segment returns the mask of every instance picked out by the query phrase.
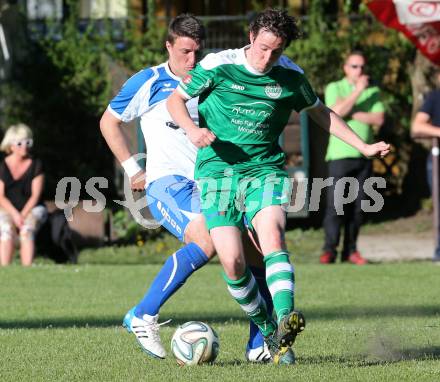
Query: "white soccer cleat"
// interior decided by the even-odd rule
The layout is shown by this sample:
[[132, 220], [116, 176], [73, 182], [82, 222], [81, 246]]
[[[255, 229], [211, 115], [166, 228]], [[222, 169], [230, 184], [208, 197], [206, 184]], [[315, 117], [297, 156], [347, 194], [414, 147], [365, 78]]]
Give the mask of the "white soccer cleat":
[[246, 357], [247, 361], [251, 362], [260, 363], [267, 363], [271, 361], [272, 359], [268, 348], [265, 342], [264, 345], [254, 349], [248, 349], [246, 352]]
[[171, 320], [158, 324], [158, 315], [152, 316], [144, 315], [142, 319], [130, 314], [130, 311], [124, 319], [123, 325], [127, 330], [128, 332], [132, 332], [135, 336], [140, 346], [145, 353], [155, 358], [164, 359], [166, 355], [166, 352], [162, 344], [159, 334], [159, 327], [169, 322]]

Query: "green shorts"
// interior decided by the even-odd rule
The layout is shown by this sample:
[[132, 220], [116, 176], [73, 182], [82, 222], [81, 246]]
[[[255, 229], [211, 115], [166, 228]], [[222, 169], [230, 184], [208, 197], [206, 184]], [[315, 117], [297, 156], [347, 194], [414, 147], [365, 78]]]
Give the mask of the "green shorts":
[[252, 229], [252, 220], [257, 213], [264, 208], [273, 205], [282, 205], [290, 202], [291, 192], [291, 185], [290, 180], [285, 171], [277, 169], [276, 171], [264, 169], [260, 171], [253, 171], [252, 176], [245, 176], [241, 174], [222, 177], [223, 178], [202, 178], [198, 180], [198, 185], [201, 192], [201, 209], [206, 221], [209, 230], [216, 227], [225, 226], [236, 226], [242, 230], [246, 227]]

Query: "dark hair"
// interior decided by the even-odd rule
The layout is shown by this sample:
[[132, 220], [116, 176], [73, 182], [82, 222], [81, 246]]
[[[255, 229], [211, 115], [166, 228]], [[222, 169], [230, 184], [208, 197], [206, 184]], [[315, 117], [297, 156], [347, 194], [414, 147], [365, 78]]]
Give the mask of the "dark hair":
[[366, 60], [365, 55], [363, 51], [359, 49], [354, 49], [347, 54], [345, 58], [345, 63], [349, 57], [354, 56], [360, 56], [364, 58]]
[[271, 32], [276, 36], [284, 39], [287, 47], [292, 41], [298, 39], [301, 35], [296, 18], [288, 15], [286, 10], [268, 8], [257, 15], [250, 25], [250, 32], [256, 37], [261, 30], [265, 30]]
[[181, 14], [174, 18], [170, 23], [168, 29], [167, 41], [173, 44], [177, 37], [187, 37], [191, 38], [199, 43], [205, 39], [206, 35], [205, 28], [201, 22], [201, 21], [191, 14]]

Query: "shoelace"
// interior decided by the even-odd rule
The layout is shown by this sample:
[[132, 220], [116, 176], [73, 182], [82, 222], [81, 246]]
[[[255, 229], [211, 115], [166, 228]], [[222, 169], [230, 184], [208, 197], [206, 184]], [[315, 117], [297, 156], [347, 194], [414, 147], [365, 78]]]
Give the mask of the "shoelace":
[[168, 320], [161, 323], [154, 322], [143, 325], [144, 331], [149, 334], [151, 338], [155, 341], [161, 342], [159, 334], [159, 330], [160, 326], [166, 325], [172, 321], [171, 319]]

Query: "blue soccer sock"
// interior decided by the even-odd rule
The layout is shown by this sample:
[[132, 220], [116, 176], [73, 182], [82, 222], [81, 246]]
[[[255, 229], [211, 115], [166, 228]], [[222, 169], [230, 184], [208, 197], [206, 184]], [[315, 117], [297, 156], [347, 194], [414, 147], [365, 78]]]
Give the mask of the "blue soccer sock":
[[158, 314], [160, 308], [185, 282], [188, 277], [194, 272], [208, 262], [208, 258], [201, 248], [196, 243], [189, 243], [177, 251], [167, 259], [163, 266], [153, 281], [149, 289], [141, 301], [137, 306], [135, 310], [135, 316], [141, 319], [144, 314], [152, 316]]
[[[267, 310], [270, 315], [272, 315], [273, 309], [273, 304], [271, 295], [266, 282], [265, 272], [265, 268], [249, 267], [249, 268], [255, 279], [257, 283], [260, 293], [266, 304]], [[258, 328], [259, 327], [252, 322], [254, 321], [250, 321], [249, 332], [249, 340], [247, 345], [247, 349], [254, 349], [263, 346], [264, 342], [264, 338]]]

